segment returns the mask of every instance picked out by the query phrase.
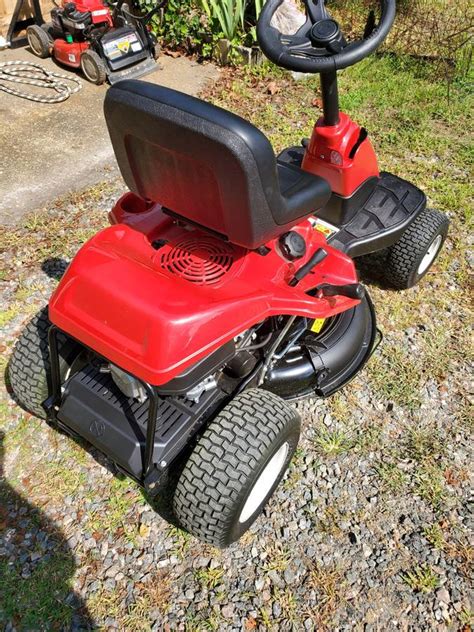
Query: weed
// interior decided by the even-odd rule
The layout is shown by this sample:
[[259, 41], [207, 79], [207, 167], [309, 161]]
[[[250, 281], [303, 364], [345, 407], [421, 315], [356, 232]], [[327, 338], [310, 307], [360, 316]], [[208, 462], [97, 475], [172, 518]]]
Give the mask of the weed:
[[176, 527], [172, 526], [168, 528], [168, 537], [172, 537], [174, 541], [174, 545], [172, 549], [172, 554], [179, 558], [179, 559], [183, 559], [187, 553], [191, 543], [191, 536], [186, 532]]
[[413, 591], [427, 593], [431, 592], [439, 586], [439, 578], [433, 570], [427, 565], [419, 565], [401, 575], [403, 580]]
[[406, 486], [407, 480], [405, 473], [400, 470], [397, 464], [381, 461], [374, 467], [380, 479], [384, 489], [393, 493], [398, 493]]
[[272, 624], [272, 621], [271, 614], [267, 608], [263, 607], [260, 610], [260, 618], [263, 625], [265, 629], [270, 629]]
[[435, 548], [439, 550], [443, 550], [446, 544], [444, 533], [439, 523], [435, 523], [428, 526], [423, 529], [423, 533], [425, 537], [431, 545]]
[[333, 418], [340, 422], [345, 423], [351, 418], [351, 410], [347, 401], [346, 395], [339, 392], [334, 394], [331, 398], [327, 400], [327, 403]]
[[8, 308], [0, 312], [0, 327], [4, 327], [12, 320], [21, 313], [20, 307], [16, 303]]
[[295, 597], [294, 592], [291, 588], [287, 587], [280, 589], [275, 586], [273, 593], [274, 601], [278, 602], [281, 608], [281, 618], [292, 623], [295, 627], [298, 620], [298, 603]]
[[370, 377], [370, 382], [375, 391], [386, 400], [396, 403], [409, 409], [415, 409], [420, 404], [420, 373], [416, 362], [411, 358], [403, 347], [395, 346], [386, 349], [380, 354], [374, 356], [368, 366], [367, 370]]
[[166, 613], [170, 605], [169, 600], [171, 593], [170, 583], [168, 577], [160, 573], [145, 583], [137, 585], [140, 593], [133, 603], [129, 605], [124, 615], [120, 617], [121, 628], [131, 632], [141, 632], [145, 630], [151, 630], [153, 621], [149, 619], [150, 614], [150, 610], [158, 608], [161, 612]]
[[432, 428], [410, 428], [406, 444], [407, 456], [417, 461], [421, 462], [427, 459], [437, 459], [444, 454], [444, 447], [440, 437], [436, 430]]
[[289, 550], [280, 542], [277, 539], [269, 548], [267, 551], [268, 554], [262, 569], [267, 573], [272, 571], [283, 572], [287, 569], [291, 555]]
[[469, 632], [474, 625], [474, 612], [467, 608], [463, 608], [459, 616], [460, 623], [465, 626], [464, 631]]
[[18, 562], [13, 565], [8, 564], [6, 560], [0, 561], [0, 589], [2, 613], [7, 619], [15, 620], [17, 629], [31, 630], [48, 629], [69, 629], [73, 610], [64, 601], [71, 589], [71, 579], [74, 573], [74, 558], [61, 551], [54, 551], [49, 557], [43, 561], [34, 569], [29, 577], [22, 577], [22, 565]]
[[439, 509], [441, 504], [446, 501], [446, 494], [444, 477], [442, 472], [439, 467], [431, 463], [424, 463], [415, 474], [415, 491], [435, 509]]
[[338, 455], [349, 451], [354, 445], [354, 441], [345, 431], [337, 429], [333, 430], [330, 430], [323, 427], [319, 430], [314, 442], [319, 451], [325, 454], [332, 456]]
[[135, 510], [138, 503], [142, 502], [142, 497], [139, 493], [133, 482], [128, 479], [122, 480], [115, 477], [109, 485], [109, 497], [104, 503], [104, 508], [100, 511], [95, 511], [89, 514], [88, 519], [88, 527], [91, 532], [96, 532], [110, 534], [122, 535], [129, 541], [135, 544], [136, 539], [139, 534], [136, 521], [130, 519], [130, 515]]
[[334, 616], [337, 611], [346, 601], [345, 594], [345, 584], [342, 569], [336, 566], [327, 567], [315, 564], [310, 570], [306, 582], [307, 587], [316, 592], [317, 600], [317, 606], [308, 613], [313, 620], [317, 629], [331, 629]]
[[203, 587], [205, 587], [210, 590], [213, 590], [221, 583], [225, 573], [225, 569], [219, 567], [215, 568], [207, 568], [197, 569], [195, 572], [195, 577]]
[[106, 590], [104, 586], [101, 586], [88, 600], [88, 608], [94, 615], [97, 620], [102, 621], [109, 617], [116, 619], [118, 619], [123, 612], [122, 600], [123, 596], [119, 589], [111, 590], [112, 591]]

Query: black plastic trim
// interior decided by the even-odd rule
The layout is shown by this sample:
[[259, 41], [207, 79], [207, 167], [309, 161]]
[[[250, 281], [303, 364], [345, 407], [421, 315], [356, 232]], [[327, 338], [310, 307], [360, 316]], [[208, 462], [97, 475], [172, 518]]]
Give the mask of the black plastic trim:
[[263, 386], [288, 400], [294, 400], [309, 396], [327, 397], [346, 385], [363, 367], [372, 353], [377, 332], [375, 311], [370, 296], [366, 293], [364, 300], [356, 307], [336, 316], [323, 332], [317, 335], [310, 332], [300, 341], [300, 348], [290, 352], [271, 369]]

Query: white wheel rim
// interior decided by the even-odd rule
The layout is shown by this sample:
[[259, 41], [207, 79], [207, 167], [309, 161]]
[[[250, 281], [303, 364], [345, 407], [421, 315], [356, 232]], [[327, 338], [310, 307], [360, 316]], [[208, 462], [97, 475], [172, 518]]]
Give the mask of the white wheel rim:
[[34, 33], [29, 33], [28, 36], [28, 42], [34, 54], [38, 56], [42, 54], [41, 43], [38, 36]]
[[244, 523], [259, 509], [274, 484], [280, 475], [285, 464], [289, 449], [289, 445], [286, 441], [277, 451], [273, 456], [260, 475], [251, 490], [249, 494], [239, 517], [239, 522]]
[[442, 239], [442, 235], [438, 235], [434, 240], [429, 247], [418, 268], [417, 272], [419, 275], [424, 273], [428, 269], [435, 259], [441, 245]]
[[93, 61], [88, 58], [81, 58], [81, 68], [85, 76], [90, 82], [95, 83], [98, 75], [97, 70]]

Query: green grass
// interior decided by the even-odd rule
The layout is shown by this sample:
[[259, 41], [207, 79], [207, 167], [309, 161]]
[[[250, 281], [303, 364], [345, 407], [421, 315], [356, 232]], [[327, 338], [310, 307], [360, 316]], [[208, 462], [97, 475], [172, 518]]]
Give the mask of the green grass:
[[438, 576], [430, 566], [426, 565], [420, 565], [413, 568], [413, 569], [402, 574], [403, 580], [414, 592], [429, 593], [436, 589], [440, 585]]
[[22, 577], [20, 564], [9, 565], [6, 561], [0, 561], [0, 603], [3, 617], [14, 622], [18, 630], [52, 630], [61, 627], [67, 628], [71, 620], [73, 610], [64, 601], [71, 590], [72, 584], [72, 577], [75, 571], [74, 558], [70, 555], [63, 553], [53, 553], [51, 557], [38, 565], [27, 578]]
[[415, 484], [414, 488], [417, 493], [436, 510], [441, 508], [441, 505], [447, 501], [447, 495], [445, 487], [445, 481], [442, 470], [436, 465], [429, 463], [424, 463], [418, 470], [415, 475]]
[[400, 493], [405, 487], [407, 483], [407, 477], [405, 473], [401, 471], [395, 463], [386, 462], [380, 461], [375, 467], [376, 472], [381, 482], [382, 489], [391, 493]]
[[354, 440], [346, 431], [338, 429], [330, 430], [322, 427], [318, 432], [314, 440], [314, 443], [318, 451], [329, 456], [335, 456], [349, 451], [354, 446]]

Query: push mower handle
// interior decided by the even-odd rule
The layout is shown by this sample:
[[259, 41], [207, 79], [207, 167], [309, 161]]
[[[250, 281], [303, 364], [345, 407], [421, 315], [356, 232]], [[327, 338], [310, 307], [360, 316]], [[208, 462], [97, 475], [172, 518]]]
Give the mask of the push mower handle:
[[323, 73], [343, 69], [359, 62], [377, 49], [387, 36], [394, 22], [396, 10], [396, 0], [380, 0], [381, 14], [380, 22], [376, 26], [373, 10], [369, 15], [362, 39], [348, 43], [339, 28], [337, 22], [330, 17], [325, 5], [325, 0], [303, 0], [306, 11], [306, 21], [293, 36], [283, 34], [270, 24], [275, 13], [284, 0], [268, 0], [261, 11], [257, 26], [257, 39], [265, 55], [277, 65], [293, 71], [309, 73]]
[[161, 0], [163, 1], [157, 3], [157, 5], [146, 14], [143, 16], [137, 18], [142, 21], [145, 24], [149, 22], [153, 16], [167, 4], [168, 0]]
[[145, 25], [150, 21], [153, 16], [167, 4], [168, 0], [162, 0], [157, 2], [156, 6], [143, 16], [133, 14], [123, 5], [126, 4], [126, 0], [118, 0], [114, 8], [114, 15], [117, 15], [121, 12], [129, 18], [130, 18]]

